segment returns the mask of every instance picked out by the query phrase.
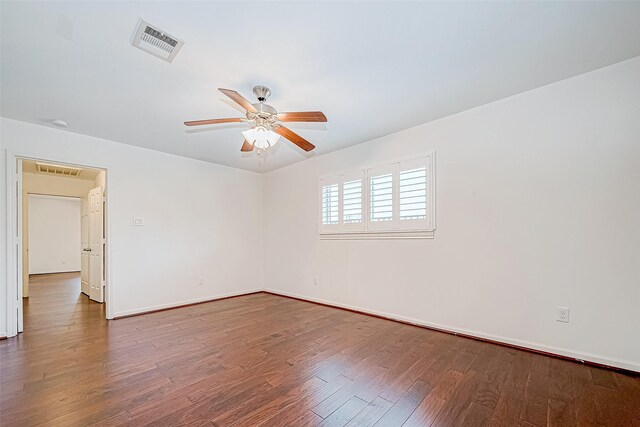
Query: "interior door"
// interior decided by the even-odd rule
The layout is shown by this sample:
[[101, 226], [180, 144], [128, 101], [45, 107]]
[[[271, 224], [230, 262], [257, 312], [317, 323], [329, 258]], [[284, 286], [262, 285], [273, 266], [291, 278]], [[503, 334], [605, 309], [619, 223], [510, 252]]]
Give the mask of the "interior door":
[[90, 284], [89, 295], [90, 299], [100, 303], [104, 302], [104, 247], [105, 243], [104, 234], [104, 208], [103, 187], [98, 187], [93, 189], [89, 193], [89, 286]]
[[88, 206], [89, 202], [89, 194], [87, 197], [81, 200], [81, 292], [89, 296], [90, 292], [89, 277], [90, 246], [89, 241], [89, 210]]
[[23, 240], [22, 236], [23, 224], [23, 196], [22, 173], [22, 159], [17, 159], [16, 170], [17, 175], [16, 188], [16, 230], [19, 230], [15, 254], [17, 262], [16, 268], [17, 302], [17, 332], [19, 333], [23, 332], [23, 248]]
[[29, 298], [29, 256], [28, 245], [29, 241], [28, 232], [28, 199], [29, 201], [28, 193], [23, 190], [22, 193], [22, 240], [22, 278], [23, 282], [22, 285], [23, 293], [22, 298]]

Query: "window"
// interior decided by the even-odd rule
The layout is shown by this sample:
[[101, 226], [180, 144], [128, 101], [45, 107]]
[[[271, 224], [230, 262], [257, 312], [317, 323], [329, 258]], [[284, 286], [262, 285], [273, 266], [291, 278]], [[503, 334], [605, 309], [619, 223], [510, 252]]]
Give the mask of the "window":
[[321, 179], [321, 224], [320, 233], [325, 238], [359, 238], [402, 237], [432, 237], [435, 229], [434, 212], [434, 161], [435, 153], [431, 154], [325, 178]]

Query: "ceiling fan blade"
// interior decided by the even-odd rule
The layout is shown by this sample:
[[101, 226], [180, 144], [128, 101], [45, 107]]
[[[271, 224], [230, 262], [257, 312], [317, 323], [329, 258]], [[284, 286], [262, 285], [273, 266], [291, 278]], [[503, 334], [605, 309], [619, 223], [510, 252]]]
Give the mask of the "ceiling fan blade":
[[322, 112], [318, 111], [314, 111], [312, 112], [286, 112], [277, 114], [278, 119], [283, 122], [327, 122], [327, 118]]
[[287, 139], [301, 148], [307, 152], [313, 150], [315, 146], [288, 128], [283, 126], [277, 126], [272, 130]]
[[183, 123], [187, 126], [191, 126], [206, 125], [213, 124], [228, 123], [243, 122], [247, 119], [241, 118], [224, 118], [222, 119], [210, 119], [206, 120], [188, 121]]
[[250, 152], [253, 150], [254, 146], [251, 144], [245, 139], [241, 148], [241, 152]]
[[219, 91], [226, 95], [243, 108], [248, 111], [255, 112], [259, 112], [250, 102], [237, 92], [229, 89], [219, 88]]

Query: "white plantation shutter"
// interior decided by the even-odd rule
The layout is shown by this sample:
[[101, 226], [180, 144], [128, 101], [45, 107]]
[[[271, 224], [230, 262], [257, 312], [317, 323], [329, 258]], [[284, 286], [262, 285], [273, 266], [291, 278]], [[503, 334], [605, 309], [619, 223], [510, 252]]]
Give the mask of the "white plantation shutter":
[[336, 176], [326, 177], [320, 180], [321, 217], [320, 224], [321, 234], [326, 234], [325, 238], [378, 238], [382, 237], [401, 238], [433, 238], [435, 228], [435, 152], [415, 158], [394, 162], [360, 171], [351, 172]]
[[426, 167], [421, 167], [404, 171], [400, 171], [399, 180], [399, 220], [405, 220], [426, 219]]
[[396, 197], [395, 184], [396, 180], [394, 177], [395, 173], [395, 169], [394, 165], [373, 168], [368, 170], [369, 198], [369, 230], [388, 230], [393, 229], [395, 216], [395, 201]]
[[332, 184], [323, 187], [323, 224], [338, 224], [339, 217], [338, 214], [338, 184]]
[[340, 215], [339, 208], [339, 179], [338, 175], [333, 177], [323, 178], [321, 181], [320, 190], [321, 200], [320, 198], [321, 210], [321, 216], [320, 220], [321, 224], [321, 232], [334, 232], [339, 230]]
[[342, 185], [342, 230], [347, 231], [364, 231], [364, 171], [358, 171], [342, 175], [341, 179]]
[[400, 162], [398, 165], [398, 178], [399, 182], [398, 191], [398, 229], [423, 229], [427, 227], [429, 220], [429, 189], [430, 177], [427, 158], [422, 157], [416, 159]]

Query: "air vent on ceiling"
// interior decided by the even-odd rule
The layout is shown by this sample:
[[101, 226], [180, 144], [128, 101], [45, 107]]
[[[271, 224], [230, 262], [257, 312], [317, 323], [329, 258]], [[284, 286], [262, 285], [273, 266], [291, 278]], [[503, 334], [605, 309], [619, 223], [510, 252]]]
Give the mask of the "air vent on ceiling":
[[82, 169], [68, 166], [59, 165], [44, 163], [36, 162], [36, 167], [38, 172], [44, 173], [63, 176], [78, 177], [82, 171]]
[[132, 40], [132, 45], [138, 48], [164, 60], [171, 63], [185, 42], [170, 35], [156, 27], [140, 19], [136, 31]]

